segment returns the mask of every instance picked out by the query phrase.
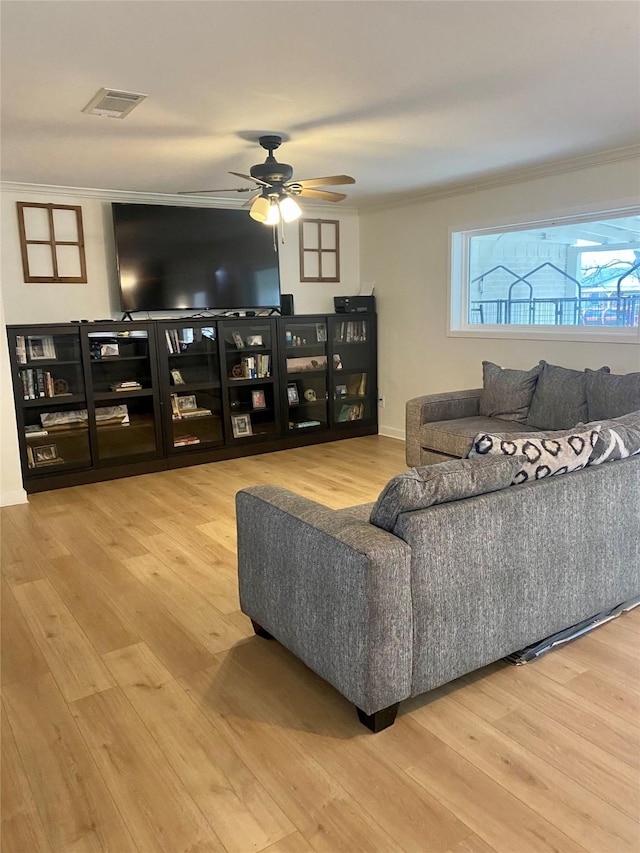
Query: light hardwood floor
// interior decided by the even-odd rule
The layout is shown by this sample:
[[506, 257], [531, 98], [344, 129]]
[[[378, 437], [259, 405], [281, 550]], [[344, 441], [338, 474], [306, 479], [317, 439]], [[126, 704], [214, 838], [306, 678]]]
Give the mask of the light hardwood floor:
[[268, 851], [272, 853], [406, 851], [410, 853], [544, 853], [635, 853], [639, 850], [640, 696], [638, 661], [640, 613], [629, 614], [529, 666], [513, 667], [500, 662], [420, 698], [403, 703], [395, 726], [375, 736], [361, 726], [351, 705], [280, 646], [253, 636], [247, 619], [239, 612], [236, 586], [234, 493], [245, 485], [275, 482], [337, 508], [374, 499], [388, 478], [404, 468], [404, 444], [389, 438], [369, 437], [34, 495], [27, 504], [2, 510], [2, 794], [4, 853], [100, 853], [183, 853]]

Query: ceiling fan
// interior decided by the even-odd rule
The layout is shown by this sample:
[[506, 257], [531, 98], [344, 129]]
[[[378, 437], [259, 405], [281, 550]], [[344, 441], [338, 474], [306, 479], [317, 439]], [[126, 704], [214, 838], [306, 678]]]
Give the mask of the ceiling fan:
[[323, 187], [355, 183], [354, 178], [346, 175], [337, 175], [293, 181], [293, 169], [291, 165], [278, 162], [272, 154], [281, 144], [282, 138], [276, 135], [264, 135], [259, 137], [259, 144], [269, 153], [263, 163], [252, 166], [249, 175], [236, 172], [229, 172], [234, 176], [251, 181], [258, 186], [227, 189], [213, 189], [183, 192], [182, 194], [199, 194], [219, 192], [252, 192], [257, 194], [245, 204], [250, 206], [250, 214], [254, 219], [268, 225], [276, 225], [282, 220], [289, 223], [302, 215], [302, 210], [295, 200], [297, 196], [335, 202], [343, 200], [347, 195], [325, 189]]

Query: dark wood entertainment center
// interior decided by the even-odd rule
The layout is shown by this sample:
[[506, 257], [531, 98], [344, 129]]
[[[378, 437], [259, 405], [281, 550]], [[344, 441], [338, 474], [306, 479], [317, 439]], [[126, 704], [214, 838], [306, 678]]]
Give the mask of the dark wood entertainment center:
[[377, 319], [373, 312], [282, 317], [204, 317], [137, 321], [74, 323], [7, 326], [24, 486], [29, 493], [329, 441], [377, 433]]

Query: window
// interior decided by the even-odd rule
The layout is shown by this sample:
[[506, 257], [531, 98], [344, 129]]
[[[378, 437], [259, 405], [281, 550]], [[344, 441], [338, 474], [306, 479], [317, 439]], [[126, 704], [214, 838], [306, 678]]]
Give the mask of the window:
[[640, 210], [628, 212], [549, 221], [453, 233], [452, 245], [451, 332], [457, 333], [536, 337], [549, 335], [566, 339], [600, 337], [606, 334], [638, 341], [640, 326]]
[[76, 206], [17, 202], [17, 209], [24, 277], [25, 283], [87, 283], [81, 207]]
[[335, 220], [311, 219], [300, 220], [300, 279], [304, 282], [340, 282], [339, 243], [339, 221]]

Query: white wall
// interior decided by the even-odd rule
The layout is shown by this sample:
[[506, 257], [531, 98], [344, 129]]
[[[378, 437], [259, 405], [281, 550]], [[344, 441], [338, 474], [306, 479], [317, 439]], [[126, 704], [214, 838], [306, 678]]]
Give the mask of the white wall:
[[[3, 342], [0, 346], [2, 425], [0, 455], [0, 493], [10, 504], [24, 500], [20, 474], [14, 405], [7, 359], [5, 324], [61, 322], [84, 319], [120, 318], [110, 201], [129, 201], [186, 204], [184, 197], [148, 196], [32, 186], [15, 187], [4, 185], [0, 194], [1, 230], [2, 247], [0, 293], [5, 315], [2, 321]], [[16, 201], [80, 205], [82, 209], [88, 284], [24, 284], [16, 207]], [[302, 283], [299, 277], [298, 223], [286, 227], [284, 244], [280, 245], [281, 290], [293, 294], [295, 314], [333, 312], [333, 296], [358, 293], [360, 279], [359, 270], [358, 216], [356, 210], [317, 205], [307, 211], [308, 217], [334, 219], [340, 222], [341, 266], [341, 283]]]
[[379, 411], [381, 433], [403, 438], [405, 401], [420, 394], [482, 386], [481, 361], [486, 359], [511, 368], [528, 369], [543, 358], [549, 362], [579, 369], [607, 364], [615, 374], [640, 370], [640, 347], [636, 344], [623, 343], [517, 340], [457, 337], [447, 335], [449, 256], [449, 233], [454, 231], [534, 220], [553, 216], [570, 215], [601, 209], [613, 209], [637, 204], [637, 189], [640, 184], [640, 161], [626, 160], [492, 188], [360, 214], [361, 272], [363, 280], [375, 280], [379, 328], [379, 393], [385, 397], [385, 408]]

